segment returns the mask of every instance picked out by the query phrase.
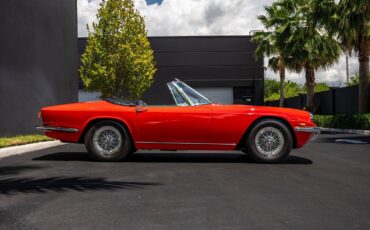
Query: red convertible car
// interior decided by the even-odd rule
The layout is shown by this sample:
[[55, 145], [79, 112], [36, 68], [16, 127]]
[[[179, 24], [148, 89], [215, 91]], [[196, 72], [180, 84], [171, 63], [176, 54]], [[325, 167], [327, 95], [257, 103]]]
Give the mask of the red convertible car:
[[147, 105], [143, 102], [118, 99], [109, 99], [100, 101], [77, 103], [53, 106], [42, 108], [39, 116], [42, 120], [42, 126], [36, 126], [38, 130], [44, 131], [47, 136], [66, 142], [79, 143], [85, 144], [89, 154], [93, 159], [103, 161], [120, 161], [130, 154], [139, 149], [180, 150], [242, 150], [258, 161], [271, 163], [280, 162], [286, 159], [292, 148], [300, 148], [310, 140], [319, 130], [313, 122], [309, 112], [294, 109], [243, 105], [227, 105], [214, 103], [210, 100], [180, 80], [176, 79], [167, 84], [176, 104], [167, 106], [155, 106]]

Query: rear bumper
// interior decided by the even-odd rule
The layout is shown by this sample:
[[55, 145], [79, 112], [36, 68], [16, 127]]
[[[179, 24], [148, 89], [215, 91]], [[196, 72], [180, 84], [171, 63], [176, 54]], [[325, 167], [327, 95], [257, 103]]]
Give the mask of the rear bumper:
[[50, 126], [35, 126], [36, 130], [43, 131], [49, 131], [66, 132], [70, 132], [75, 133], [79, 132], [79, 129], [73, 128], [58, 127]]

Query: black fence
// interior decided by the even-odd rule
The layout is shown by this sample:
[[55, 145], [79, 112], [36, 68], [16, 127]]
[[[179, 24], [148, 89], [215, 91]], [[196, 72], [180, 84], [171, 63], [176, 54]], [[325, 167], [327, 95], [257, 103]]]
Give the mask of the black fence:
[[[315, 104], [314, 114], [328, 115], [345, 113], [348, 114], [354, 113], [358, 113], [359, 102], [358, 93], [358, 86], [349, 86], [351, 87], [337, 88], [333, 88], [327, 91], [316, 93], [314, 98]], [[284, 103], [284, 107], [291, 108], [303, 109], [306, 104], [306, 94], [301, 94], [301, 95], [294, 97], [286, 99]], [[279, 101], [277, 100], [275, 101], [269, 101], [265, 102], [266, 105], [271, 106], [279, 106]], [[370, 99], [369, 97], [368, 106], [368, 110], [370, 110]], [[369, 92], [370, 90], [370, 84], [369, 86]]]

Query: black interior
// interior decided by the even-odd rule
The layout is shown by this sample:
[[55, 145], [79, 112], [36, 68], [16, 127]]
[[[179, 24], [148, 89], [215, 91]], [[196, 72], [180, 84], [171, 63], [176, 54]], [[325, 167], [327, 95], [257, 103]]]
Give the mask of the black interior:
[[127, 100], [119, 98], [109, 98], [104, 101], [106, 101], [111, 103], [114, 104], [125, 106], [145, 106], [147, 105], [144, 101], [140, 100]]

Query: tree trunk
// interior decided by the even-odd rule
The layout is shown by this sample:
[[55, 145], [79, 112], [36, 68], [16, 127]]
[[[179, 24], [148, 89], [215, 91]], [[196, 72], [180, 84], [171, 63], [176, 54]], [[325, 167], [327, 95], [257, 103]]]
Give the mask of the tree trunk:
[[368, 111], [368, 101], [369, 93], [368, 95], [369, 79], [369, 47], [368, 42], [364, 41], [359, 50], [359, 55], [358, 60], [359, 58], [359, 111], [360, 113], [364, 113]]
[[285, 94], [284, 91], [285, 75], [285, 66], [281, 65], [279, 68], [280, 80], [280, 96], [279, 105], [280, 107], [284, 107]]
[[315, 72], [313, 68], [307, 65], [306, 65], [305, 69], [306, 73], [305, 73], [307, 92], [307, 97], [306, 110], [312, 112], [314, 108], [314, 94], [315, 76]]

